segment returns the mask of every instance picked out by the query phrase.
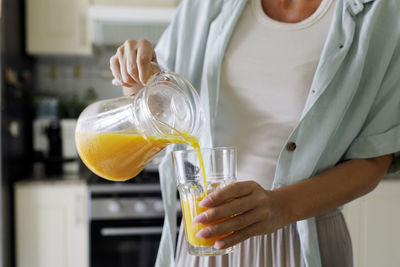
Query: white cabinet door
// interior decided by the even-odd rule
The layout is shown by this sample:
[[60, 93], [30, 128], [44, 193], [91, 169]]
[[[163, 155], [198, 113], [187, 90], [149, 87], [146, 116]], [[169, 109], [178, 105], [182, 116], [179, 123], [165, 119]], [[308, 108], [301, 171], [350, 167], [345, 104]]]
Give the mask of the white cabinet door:
[[173, 7], [178, 6], [178, 4], [182, 1], [180, 0], [90, 0], [90, 4], [93, 5], [127, 5], [148, 6], [168, 6]]
[[378, 266], [391, 267], [396, 267], [400, 266], [400, 180], [385, 180], [380, 183], [376, 189], [369, 194], [347, 205], [344, 210], [344, 214], [352, 238], [354, 255], [355, 267], [374, 267]]
[[91, 54], [91, 44], [89, 39], [88, 26], [88, 10], [89, 0], [26, 0], [26, 19], [27, 51], [31, 54]]
[[88, 243], [87, 188], [85, 184], [81, 183], [21, 183], [16, 185], [16, 245], [17, 267], [88, 267]]

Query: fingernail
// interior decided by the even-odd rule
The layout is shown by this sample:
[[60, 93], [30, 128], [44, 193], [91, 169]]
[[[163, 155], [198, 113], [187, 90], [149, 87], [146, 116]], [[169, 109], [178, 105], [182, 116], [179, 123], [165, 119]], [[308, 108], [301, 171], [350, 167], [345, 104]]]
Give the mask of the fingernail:
[[209, 198], [206, 197], [202, 199], [199, 203], [199, 207], [204, 207], [202, 208], [209, 207], [211, 204], [211, 202]]
[[222, 249], [223, 248], [225, 244], [222, 240], [219, 240], [215, 242], [214, 247], [216, 249]]
[[198, 238], [207, 238], [211, 233], [209, 229], [210, 228], [205, 227], [207, 228], [204, 228], [197, 233], [196, 236]]
[[123, 84], [121, 82], [116, 79], [113, 79], [112, 82], [113, 85], [116, 86], [120, 86]]
[[205, 214], [203, 213], [200, 214], [193, 219], [193, 222], [196, 223], [201, 223], [205, 221], [207, 219]]

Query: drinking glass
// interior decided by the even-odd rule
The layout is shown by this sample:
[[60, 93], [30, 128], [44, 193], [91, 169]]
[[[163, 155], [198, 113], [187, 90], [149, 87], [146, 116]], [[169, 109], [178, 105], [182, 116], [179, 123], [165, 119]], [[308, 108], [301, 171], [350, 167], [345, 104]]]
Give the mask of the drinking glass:
[[[230, 233], [220, 236], [206, 239], [198, 238], [195, 236], [202, 228], [209, 226], [193, 222], [194, 217], [207, 210], [207, 208], [199, 207], [199, 203], [206, 195], [218, 190], [235, 181], [236, 181], [237, 164], [236, 159], [236, 149], [231, 147], [218, 147], [216, 148], [206, 148], [198, 150], [185, 150], [172, 152], [172, 157], [175, 171], [177, 187], [179, 191], [185, 230], [186, 241], [188, 244], [190, 254], [195, 255], [222, 255], [233, 251], [234, 247], [230, 247], [225, 249], [217, 249], [213, 247], [216, 241], [229, 235]], [[226, 218], [210, 224], [219, 223], [229, 218]], [[202, 166], [201, 157], [205, 166]]]

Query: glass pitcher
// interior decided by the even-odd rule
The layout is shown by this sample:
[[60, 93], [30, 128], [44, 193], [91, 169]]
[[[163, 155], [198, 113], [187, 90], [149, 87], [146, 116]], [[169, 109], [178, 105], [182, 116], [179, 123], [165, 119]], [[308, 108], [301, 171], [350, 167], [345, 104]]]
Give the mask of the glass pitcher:
[[136, 95], [101, 101], [89, 105], [80, 115], [78, 119], [75, 135], [76, 144], [80, 157], [87, 167], [97, 175], [110, 180], [119, 181], [127, 180], [137, 175], [151, 158], [171, 143], [184, 143], [198, 146], [197, 140], [201, 133], [204, 122], [204, 118], [199, 96], [191, 83], [177, 73], [169, 72], [160, 72], [152, 76], [146, 85]]

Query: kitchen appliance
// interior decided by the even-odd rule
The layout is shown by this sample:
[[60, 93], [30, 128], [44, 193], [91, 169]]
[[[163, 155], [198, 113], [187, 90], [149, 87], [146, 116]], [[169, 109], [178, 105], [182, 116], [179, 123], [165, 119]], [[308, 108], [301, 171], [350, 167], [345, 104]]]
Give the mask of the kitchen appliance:
[[58, 120], [53, 120], [55, 121], [51, 121], [45, 131], [48, 141], [49, 145], [49, 149], [46, 162], [46, 171], [48, 176], [61, 175], [62, 173], [62, 150], [61, 133], [61, 129], [60, 124]]
[[68, 174], [77, 174], [79, 171], [79, 159], [78, 154], [75, 143], [75, 131], [77, 120], [75, 119], [61, 119], [60, 122], [61, 129], [62, 151], [63, 165], [62, 170], [63, 168], [63, 173]]
[[63, 119], [59, 120], [54, 117], [38, 117], [33, 122], [33, 146], [36, 157], [34, 167], [39, 164], [46, 164], [46, 174], [49, 176], [65, 174], [77, 174], [79, 171], [79, 165], [78, 154], [76, 149], [74, 137], [75, 135], [76, 119]]
[[[129, 267], [133, 266], [138, 267], [150, 267], [154, 266], [161, 236], [164, 217], [163, 205], [161, 197], [160, 184], [152, 183], [131, 182], [127, 183], [112, 183], [102, 179], [96, 179], [99, 183], [89, 185], [89, 223], [90, 239], [89, 243], [90, 257], [90, 267]], [[181, 217], [179, 212], [178, 223]]]

